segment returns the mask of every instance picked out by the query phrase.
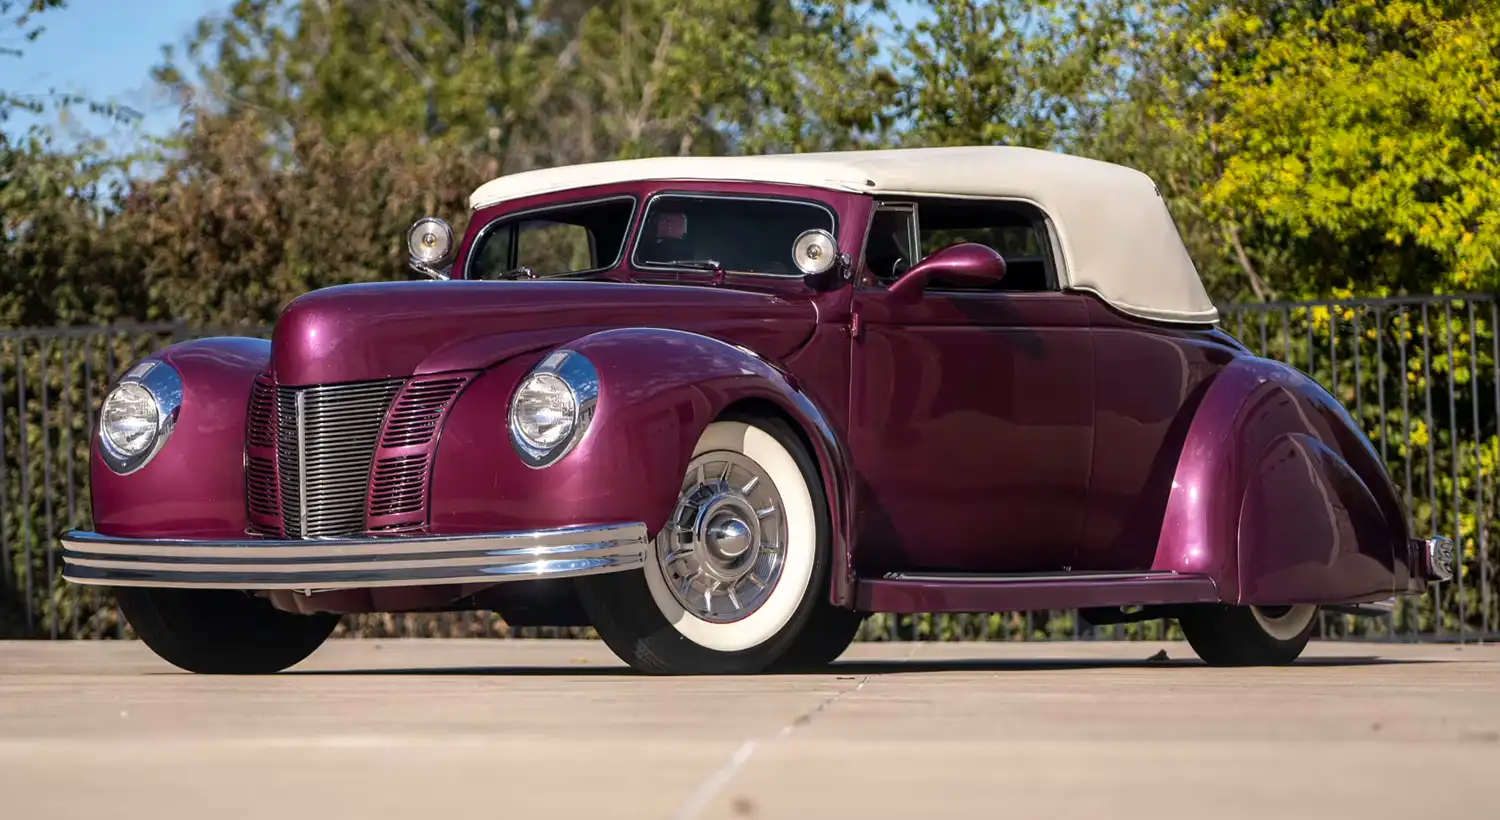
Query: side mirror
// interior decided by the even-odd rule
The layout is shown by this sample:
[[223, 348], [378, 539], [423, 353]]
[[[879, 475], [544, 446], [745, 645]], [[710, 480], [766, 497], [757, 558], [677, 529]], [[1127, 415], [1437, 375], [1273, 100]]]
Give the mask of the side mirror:
[[993, 285], [1004, 278], [1007, 268], [1003, 257], [991, 247], [975, 243], [962, 243], [943, 248], [912, 267], [888, 288], [888, 292], [899, 301], [917, 301], [930, 280], [939, 279], [957, 284], [978, 286]]
[[804, 277], [804, 282], [816, 290], [823, 290], [832, 286], [842, 279], [844, 273], [849, 267], [849, 256], [839, 252], [836, 239], [827, 231], [819, 229], [803, 231], [794, 241], [792, 251], [794, 262]]
[[428, 217], [417, 221], [408, 232], [407, 239], [409, 257], [408, 264], [414, 270], [434, 279], [447, 280], [454, 253], [454, 236], [451, 227], [442, 219]]

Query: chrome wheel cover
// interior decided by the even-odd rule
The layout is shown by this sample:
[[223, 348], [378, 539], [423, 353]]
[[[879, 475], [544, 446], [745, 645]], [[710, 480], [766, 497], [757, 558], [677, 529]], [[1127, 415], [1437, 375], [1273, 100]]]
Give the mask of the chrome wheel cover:
[[788, 540], [782, 500], [772, 480], [756, 462], [730, 450], [701, 453], [689, 465], [674, 512], [657, 538], [657, 559], [668, 588], [684, 610], [705, 621], [723, 623], [739, 620], [754, 612], [769, 597], [781, 575]]

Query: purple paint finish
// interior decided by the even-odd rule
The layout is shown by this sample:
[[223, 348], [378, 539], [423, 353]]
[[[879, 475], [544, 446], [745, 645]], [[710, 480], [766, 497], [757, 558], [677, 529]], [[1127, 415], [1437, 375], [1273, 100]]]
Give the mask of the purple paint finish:
[[[828, 303], [820, 306], [820, 323], [809, 343], [784, 363], [790, 385], [807, 396], [811, 403], [822, 411], [833, 442], [848, 442], [849, 376], [852, 350], [847, 299], [842, 303]], [[837, 605], [852, 605], [856, 578], [852, 545], [854, 541], [854, 506], [846, 500], [853, 494], [848, 477], [834, 486], [845, 499], [837, 507], [831, 522], [834, 538], [832, 564], [834, 568], [831, 600]], [[841, 444], [839, 450], [841, 462], [839, 474], [846, 477], [853, 474], [847, 451]]]
[[1075, 570], [1141, 570], [1152, 566], [1164, 513], [1186, 433], [1209, 382], [1239, 353], [1215, 333], [1154, 328], [1116, 318], [1095, 301], [1091, 313], [1095, 382], [1094, 443], [1087, 515], [1079, 547], [1071, 564]]
[[1094, 382], [1091, 339], [1087, 324], [1087, 296], [1072, 294], [931, 293], [909, 305], [878, 288], [858, 290], [854, 305], [864, 328], [854, 350], [850, 445], [857, 482], [856, 564], [863, 577], [902, 569], [953, 572], [1020, 572], [1062, 570], [1072, 562], [1085, 516], [1093, 445]]
[[453, 407], [437, 450], [432, 479], [431, 528], [442, 533], [499, 531], [640, 520], [654, 533], [663, 525], [678, 494], [693, 447], [707, 425], [735, 403], [753, 401], [788, 418], [806, 438], [823, 474], [835, 516], [841, 515], [845, 459], [821, 408], [766, 362], [732, 345], [695, 334], [653, 328], [598, 332], [566, 346], [590, 359], [600, 374], [600, 393], [590, 429], [573, 451], [542, 471], [527, 467], [516, 454], [506, 432], [504, 410], [515, 385], [541, 357], [533, 354], [509, 361], [478, 377]]
[[183, 404], [175, 431], [160, 453], [140, 471], [127, 476], [116, 475], [100, 460], [95, 431], [91, 460], [91, 497], [94, 523], [99, 532], [126, 537], [244, 538], [247, 526], [244, 474], [245, 421], [251, 386], [257, 373], [265, 367], [271, 346], [261, 339], [221, 338], [186, 342], [160, 351], [152, 357], [164, 360], [179, 370], [184, 386]]
[[817, 313], [808, 300], [792, 300], [768, 293], [700, 287], [672, 287], [604, 282], [483, 282], [455, 281], [348, 285], [319, 290], [293, 301], [279, 318], [273, 336], [272, 372], [279, 385], [308, 385], [396, 378], [453, 370], [481, 369], [516, 351], [517, 341], [506, 334], [524, 334], [528, 344], [552, 345], [597, 329], [644, 324], [696, 330], [749, 346], [775, 359], [794, 351], [810, 335]]
[[1006, 274], [1006, 263], [998, 252], [987, 246], [974, 243], [963, 243], [946, 247], [933, 253], [915, 265], [888, 288], [888, 295], [894, 301], [907, 305], [921, 298], [924, 290], [935, 280], [962, 286], [986, 287], [998, 284]]
[[1164, 516], [1153, 569], [1207, 574], [1215, 578], [1226, 601], [1240, 603], [1340, 602], [1385, 597], [1404, 585], [1407, 530], [1395, 492], [1370, 445], [1337, 402], [1312, 380], [1283, 364], [1245, 356], [1223, 369], [1208, 389], [1188, 431]]

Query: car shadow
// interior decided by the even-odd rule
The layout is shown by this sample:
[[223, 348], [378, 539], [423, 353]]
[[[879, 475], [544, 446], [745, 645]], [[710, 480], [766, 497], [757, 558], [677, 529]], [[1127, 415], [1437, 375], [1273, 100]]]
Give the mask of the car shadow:
[[[840, 661], [822, 669], [771, 673], [767, 675], [842, 677], [862, 677], [898, 674], [983, 673], [1149, 669], [1207, 669], [1197, 657], [1177, 658], [1152, 658], [1136, 659], [1069, 659], [1065, 658], [858, 660]], [[549, 677], [650, 677], [622, 665], [573, 664], [561, 666], [411, 667], [351, 669], [293, 669], [280, 674], [290, 676], [444, 676]], [[1374, 656], [1324, 656], [1299, 659], [1293, 667], [1352, 667], [1438, 663], [1444, 661], [1424, 659], [1397, 659]]]

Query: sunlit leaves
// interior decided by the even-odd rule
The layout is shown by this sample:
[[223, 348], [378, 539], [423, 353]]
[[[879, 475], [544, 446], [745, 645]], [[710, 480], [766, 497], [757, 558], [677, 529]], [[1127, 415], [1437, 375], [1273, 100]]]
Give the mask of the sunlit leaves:
[[1221, 174], [1204, 192], [1207, 206], [1224, 214], [1240, 214], [1253, 223], [1284, 235], [1290, 245], [1350, 243], [1373, 263], [1382, 258], [1403, 260], [1400, 270], [1353, 267], [1359, 257], [1345, 260], [1341, 275], [1361, 291], [1381, 282], [1409, 287], [1419, 283], [1453, 292], [1493, 289], [1500, 281], [1500, 106], [1500, 7], [1493, 3], [1435, 0], [1356, 0], [1334, 4], [1293, 4], [1272, 29], [1262, 29], [1256, 3], [1222, 12], [1195, 43], [1218, 68], [1206, 96], [1219, 116], [1196, 137], [1225, 155]]

